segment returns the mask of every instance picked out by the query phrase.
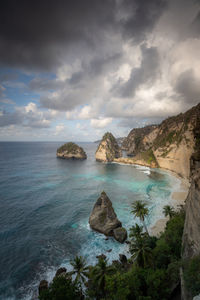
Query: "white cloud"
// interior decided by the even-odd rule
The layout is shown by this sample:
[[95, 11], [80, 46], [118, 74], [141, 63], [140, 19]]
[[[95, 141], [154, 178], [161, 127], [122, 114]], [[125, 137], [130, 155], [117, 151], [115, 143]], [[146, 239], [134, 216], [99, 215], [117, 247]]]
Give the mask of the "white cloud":
[[90, 123], [93, 128], [104, 128], [112, 122], [112, 118], [103, 118], [99, 119], [91, 119], [91, 122]]
[[65, 132], [63, 131], [66, 131], [66, 128], [64, 124], [59, 124], [57, 125], [56, 126], [55, 131], [55, 135], [59, 135]]

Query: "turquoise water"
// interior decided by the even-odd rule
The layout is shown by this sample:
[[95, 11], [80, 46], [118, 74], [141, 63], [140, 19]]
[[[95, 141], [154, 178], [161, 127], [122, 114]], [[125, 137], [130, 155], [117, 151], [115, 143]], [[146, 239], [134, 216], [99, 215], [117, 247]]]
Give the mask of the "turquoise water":
[[[33, 299], [36, 295], [38, 283], [42, 279], [51, 279], [59, 266], [65, 266], [70, 269], [70, 261], [76, 255], [84, 255], [90, 265], [96, 263], [96, 256], [102, 253], [106, 254], [109, 261], [117, 259], [120, 252], [128, 253], [128, 249], [126, 244], [121, 245], [110, 237], [106, 242], [105, 236], [90, 230], [88, 223], [89, 216], [95, 202], [103, 189], [110, 198], [119, 219], [127, 230], [137, 221], [131, 214], [131, 203], [135, 200], [142, 200], [147, 201], [150, 213], [146, 223], [149, 227], [162, 217], [162, 209], [165, 204], [173, 203], [171, 196], [173, 191], [179, 187], [180, 183], [178, 179], [164, 171], [135, 166], [112, 164], [104, 164], [95, 161], [94, 155], [97, 145], [92, 143], [81, 143], [88, 155], [88, 159], [84, 161], [71, 161], [56, 159], [56, 150], [62, 143], [50, 142], [52, 143], [0, 143], [0, 299]], [[113, 250], [108, 253], [109, 248]]]

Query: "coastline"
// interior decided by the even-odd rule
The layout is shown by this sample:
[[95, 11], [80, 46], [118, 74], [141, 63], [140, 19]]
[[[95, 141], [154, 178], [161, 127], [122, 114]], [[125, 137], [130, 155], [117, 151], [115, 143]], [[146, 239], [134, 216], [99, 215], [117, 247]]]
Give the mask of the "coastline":
[[[190, 185], [189, 180], [186, 178], [181, 177], [180, 175], [175, 172], [168, 169], [162, 168], [159, 167], [158, 169], [162, 170], [177, 178], [180, 182], [179, 186], [175, 188], [172, 192], [171, 197], [173, 203], [172, 205], [176, 210], [180, 205], [185, 205], [185, 201], [187, 197]], [[160, 233], [164, 231], [166, 224], [169, 219], [170, 218], [162, 216], [164, 217], [163, 218], [158, 219], [155, 224], [152, 225], [149, 229], [150, 234], [152, 235], [159, 236]], [[119, 159], [115, 159], [113, 163], [119, 164], [141, 166], [152, 168], [149, 164], [145, 164], [139, 163], [134, 162], [129, 159], [120, 161]], [[167, 202], [166, 205], [168, 204]]]

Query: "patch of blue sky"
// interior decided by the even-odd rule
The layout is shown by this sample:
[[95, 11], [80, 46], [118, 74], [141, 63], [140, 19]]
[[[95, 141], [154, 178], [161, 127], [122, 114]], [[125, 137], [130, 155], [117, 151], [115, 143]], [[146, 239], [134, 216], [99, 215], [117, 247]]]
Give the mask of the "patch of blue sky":
[[15, 103], [4, 103], [3, 107], [8, 111], [13, 111], [13, 106], [22, 106], [26, 105], [30, 102], [32, 102], [39, 103], [40, 93], [32, 90], [29, 87], [29, 85], [30, 81], [34, 79], [35, 77], [46, 80], [51, 80], [55, 78], [55, 74], [51, 73], [40, 73], [38, 74], [26, 72], [22, 72], [16, 69], [5, 68], [1, 68], [0, 71], [0, 81], [3, 86], [5, 89], [4, 93], [5, 95], [4, 99], [10, 99], [10, 100]]

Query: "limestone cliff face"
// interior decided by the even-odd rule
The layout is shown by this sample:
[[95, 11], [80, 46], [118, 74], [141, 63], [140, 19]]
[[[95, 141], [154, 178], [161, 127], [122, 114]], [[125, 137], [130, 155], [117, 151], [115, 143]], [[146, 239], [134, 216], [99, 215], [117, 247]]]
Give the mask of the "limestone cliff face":
[[184, 229], [183, 240], [183, 250], [184, 248], [183, 257], [186, 258], [190, 258], [195, 255], [200, 254], [200, 156], [197, 161], [194, 154], [191, 159], [191, 184], [186, 202], [186, 216]]
[[59, 148], [57, 150], [57, 154], [56, 154], [58, 158], [69, 159], [77, 159], [82, 160], [87, 158], [87, 156], [85, 152], [81, 146], [80, 148], [77, 144], [70, 142], [63, 145]]
[[194, 150], [194, 133], [193, 133], [198, 117], [200, 114], [200, 103], [198, 105], [192, 108], [185, 113], [182, 113], [177, 116], [166, 119], [159, 126], [149, 126], [139, 129], [133, 129], [125, 140], [123, 144], [127, 151], [127, 154], [135, 155], [135, 160], [141, 161], [138, 156], [145, 156], [145, 160], [146, 162], [151, 159], [147, 157], [148, 153], [152, 153], [149, 150], [153, 151], [153, 155], [155, 159], [157, 166], [172, 171], [185, 178], [189, 179], [190, 171], [190, 158]]
[[89, 220], [90, 227], [94, 230], [104, 234], [108, 236], [112, 236], [118, 241], [122, 243], [124, 242], [127, 237], [127, 234], [126, 229], [123, 228], [121, 223], [118, 219], [116, 214], [112, 206], [112, 203], [108, 197], [105, 192], [102, 192], [100, 197], [97, 200], [94, 206], [91, 214]]
[[95, 156], [97, 161], [110, 162], [114, 160], [116, 158], [118, 158], [122, 156], [122, 153], [120, 147], [119, 147], [117, 142], [113, 135], [111, 133], [107, 132], [103, 137], [97, 149]]
[[132, 129], [127, 137], [123, 140], [122, 147], [123, 150], [127, 150], [127, 154], [128, 156], [132, 156], [136, 155], [140, 152], [149, 149], [157, 135], [157, 125], [151, 125], [141, 128], [136, 128]]
[[191, 158], [190, 163], [190, 171], [191, 169], [190, 178], [191, 184], [186, 202], [186, 216], [184, 229], [183, 240], [183, 258], [190, 258], [200, 253], [200, 114], [199, 119], [196, 128], [194, 129], [195, 145], [195, 151]]
[[[191, 157], [190, 162], [190, 181], [191, 185], [189, 191], [186, 201], [186, 205], [185, 209], [186, 215], [183, 234], [182, 243], [183, 252], [182, 255], [183, 259], [190, 259], [195, 256], [200, 254], [200, 113], [193, 131], [195, 143], [194, 152]], [[181, 288], [182, 295], [181, 299], [186, 300], [192, 300], [192, 296], [190, 291], [186, 287], [183, 274], [185, 269], [181, 270], [181, 284], [182, 290]]]
[[150, 149], [144, 152], [140, 153], [139, 152], [136, 156], [132, 157], [122, 157], [114, 159], [114, 162], [118, 163], [129, 164], [135, 164], [149, 167], [153, 168], [157, 168], [159, 167], [158, 162], [157, 162], [152, 150]]

